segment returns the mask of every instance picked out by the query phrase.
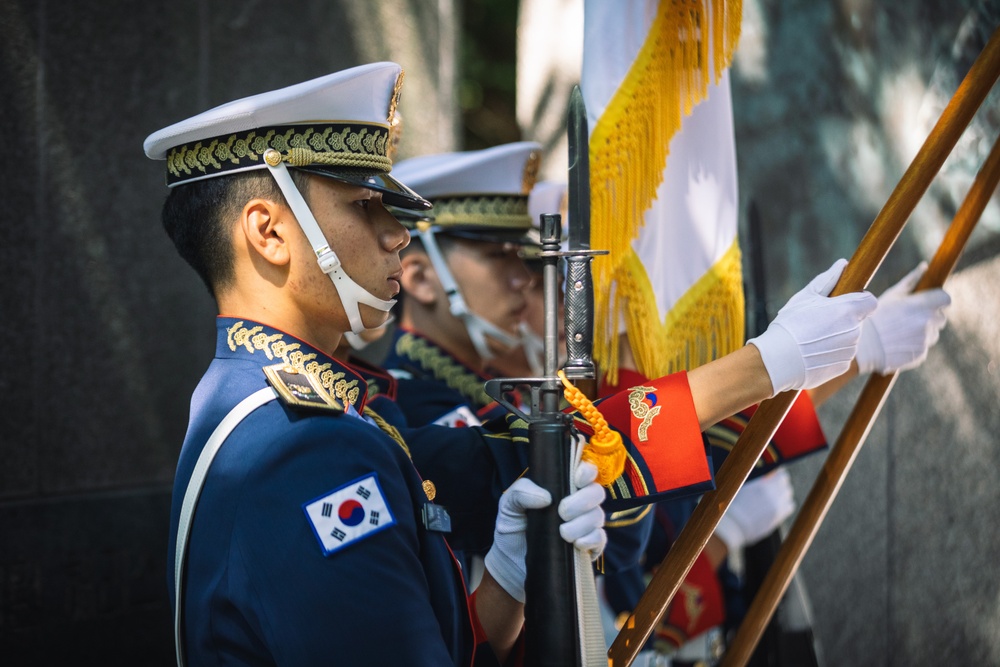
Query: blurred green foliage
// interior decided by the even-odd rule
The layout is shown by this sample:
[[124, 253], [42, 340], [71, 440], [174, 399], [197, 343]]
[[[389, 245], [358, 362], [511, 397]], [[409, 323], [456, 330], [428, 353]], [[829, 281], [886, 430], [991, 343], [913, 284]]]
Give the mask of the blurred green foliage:
[[461, 138], [463, 150], [474, 150], [520, 140], [522, 135], [516, 121], [515, 103], [518, 0], [462, 0], [459, 7], [462, 25], [459, 64], [459, 102], [461, 109]]

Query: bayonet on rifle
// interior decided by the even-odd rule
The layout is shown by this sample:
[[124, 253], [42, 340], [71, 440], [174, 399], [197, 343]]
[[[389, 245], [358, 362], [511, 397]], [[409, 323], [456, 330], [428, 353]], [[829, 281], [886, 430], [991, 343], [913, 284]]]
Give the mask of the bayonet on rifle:
[[[568, 198], [569, 226], [565, 304], [565, 320], [567, 359], [564, 370], [568, 378], [575, 381], [595, 379], [595, 367], [592, 359], [593, 341], [593, 289], [590, 262], [590, 190], [589, 167], [589, 136], [585, 105], [580, 88], [575, 86], [571, 95], [568, 119], [569, 167]], [[582, 388], [583, 392], [593, 396], [593, 388]]]

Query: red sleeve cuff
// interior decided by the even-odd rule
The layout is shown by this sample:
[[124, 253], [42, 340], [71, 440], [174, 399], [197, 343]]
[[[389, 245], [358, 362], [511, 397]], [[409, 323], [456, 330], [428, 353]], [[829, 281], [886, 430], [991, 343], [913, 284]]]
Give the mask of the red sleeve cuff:
[[683, 581], [655, 635], [657, 641], [665, 641], [676, 647], [712, 628], [721, 625], [725, 619], [725, 606], [721, 585], [715, 572], [712, 568], [706, 553], [702, 552]]
[[[762, 474], [776, 467], [827, 447], [827, 442], [810, 397], [807, 392], [802, 391], [795, 401], [759, 460], [751, 475], [756, 476]], [[722, 446], [731, 449], [758, 407], [751, 406], [740, 413], [713, 426], [707, 433], [709, 440], [714, 447]]]
[[811, 453], [826, 447], [827, 442], [814, 407], [808, 392], [802, 390], [786, 417], [775, 434], [772, 444], [781, 461], [788, 461]]
[[611, 427], [620, 432], [629, 454], [625, 472], [613, 485], [612, 492], [615, 497], [661, 495], [682, 490], [691, 493], [712, 489], [712, 469], [707, 456], [686, 373], [680, 372], [653, 380], [643, 380], [633, 385], [619, 385], [626, 388], [602, 400], [598, 407]]

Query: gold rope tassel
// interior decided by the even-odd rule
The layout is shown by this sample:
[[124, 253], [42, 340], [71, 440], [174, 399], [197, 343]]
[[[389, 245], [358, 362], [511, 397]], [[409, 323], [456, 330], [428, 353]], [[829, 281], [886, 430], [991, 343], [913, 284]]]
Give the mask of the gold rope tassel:
[[[707, 93], [710, 77], [717, 82], [723, 70], [730, 65], [740, 32], [742, 5], [741, 0], [662, 0], [646, 40], [629, 71], [594, 128], [590, 143], [592, 247], [610, 250], [609, 256], [594, 258], [594, 293], [615, 295], [613, 299], [597, 301], [595, 309], [595, 358], [613, 382], [617, 382], [619, 334], [618, 325], [626, 297], [634, 295], [612, 290], [612, 285], [621, 275], [632, 251], [631, 243], [637, 236], [662, 180], [671, 138], [681, 126], [681, 121]], [[638, 340], [630, 340], [638, 358], [649, 356], [643, 347], [663, 344], [661, 340]], [[714, 40], [709, 46], [709, 12]]]
[[559, 370], [558, 375], [564, 386], [564, 397], [587, 421], [595, 432], [582, 452], [582, 459], [595, 465], [598, 471], [597, 482], [603, 486], [608, 486], [624, 472], [626, 451], [619, 433], [610, 429], [604, 417], [593, 403], [578, 389], [568, 381], [564, 372]]

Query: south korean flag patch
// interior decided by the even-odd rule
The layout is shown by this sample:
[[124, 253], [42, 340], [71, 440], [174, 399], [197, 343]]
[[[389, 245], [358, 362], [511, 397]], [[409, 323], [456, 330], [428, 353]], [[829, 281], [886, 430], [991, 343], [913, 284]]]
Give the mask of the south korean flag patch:
[[481, 421], [469, 407], [462, 405], [435, 420], [432, 424], [452, 427], [464, 427], [482, 425]]
[[349, 545], [395, 524], [395, 520], [382, 493], [376, 474], [372, 473], [348, 483], [320, 497], [306, 503], [302, 507], [320, 544], [324, 555], [328, 556]]

